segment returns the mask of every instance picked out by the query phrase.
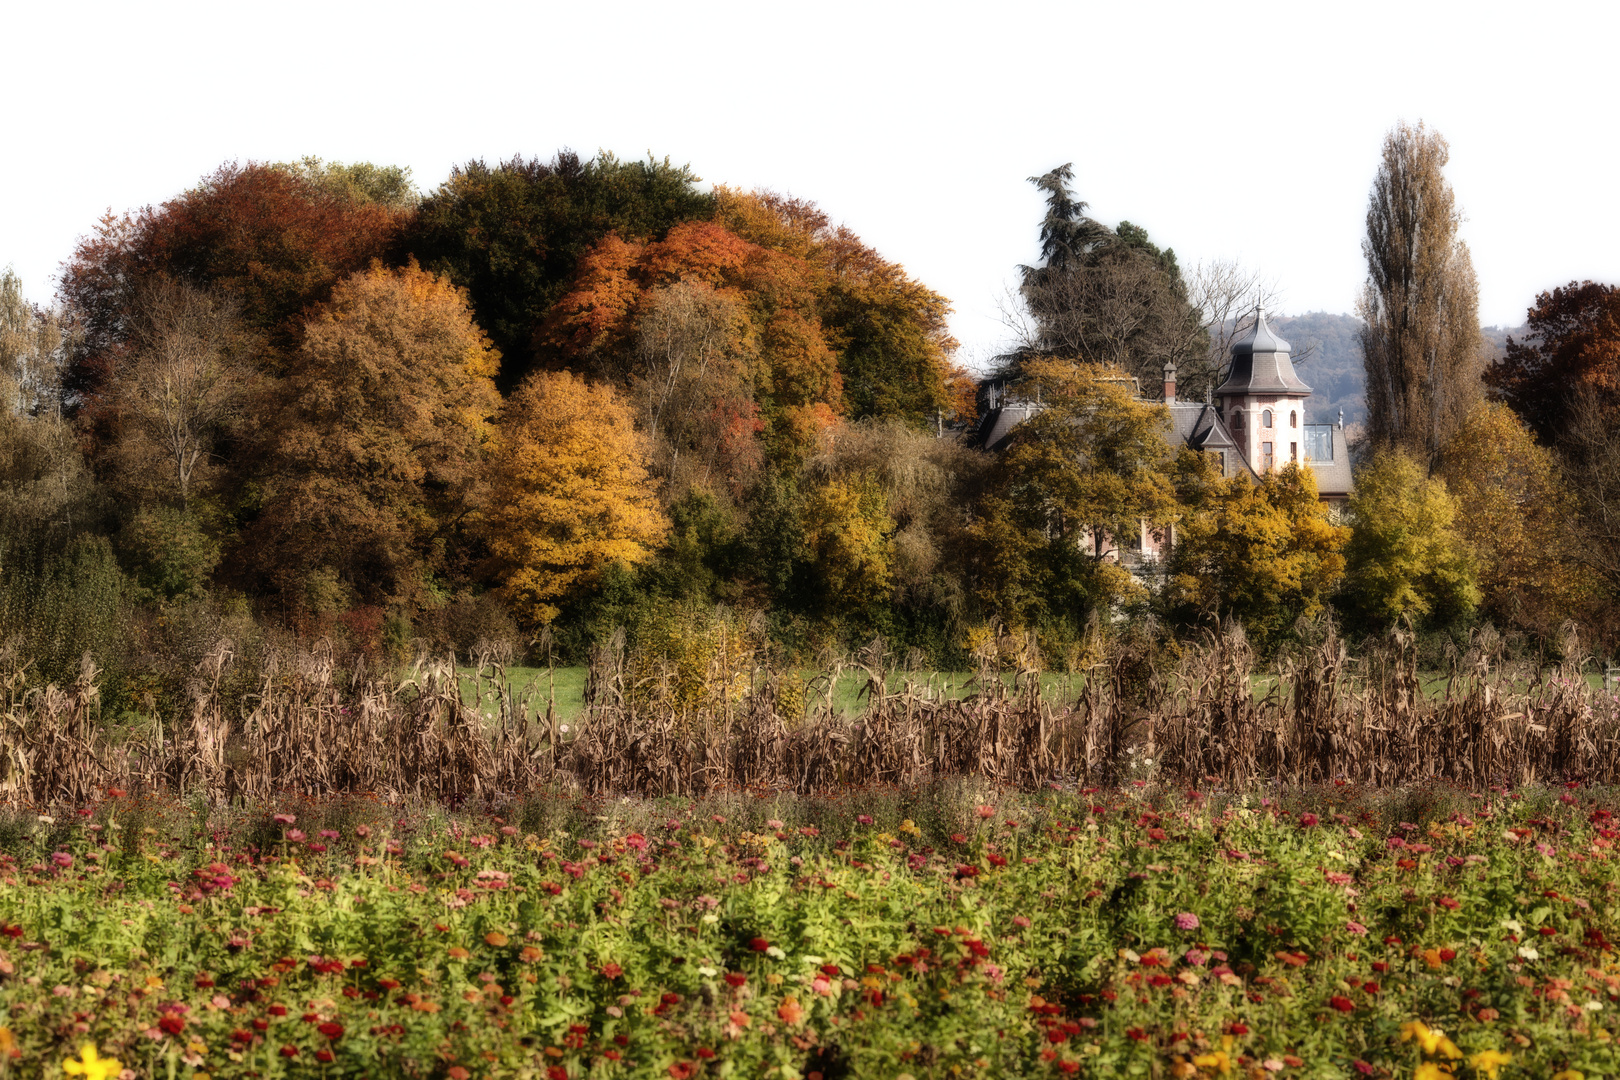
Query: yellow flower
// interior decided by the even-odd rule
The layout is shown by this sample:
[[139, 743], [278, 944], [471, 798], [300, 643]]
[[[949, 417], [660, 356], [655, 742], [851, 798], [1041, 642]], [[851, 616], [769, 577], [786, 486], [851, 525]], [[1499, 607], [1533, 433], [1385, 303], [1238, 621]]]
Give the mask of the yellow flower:
[[63, 1070], [70, 1075], [83, 1076], [88, 1080], [110, 1080], [117, 1077], [123, 1070], [122, 1064], [116, 1059], [100, 1058], [93, 1043], [86, 1043], [81, 1048], [81, 1061], [68, 1060], [64, 1063]]
[[1469, 1060], [1470, 1065], [1477, 1071], [1482, 1072], [1491, 1080], [1496, 1080], [1499, 1071], [1502, 1066], [1511, 1063], [1512, 1054], [1500, 1052], [1494, 1049], [1488, 1049], [1472, 1056]]
[[1585, 1080], [1583, 1073], [1575, 1070], [1567, 1070], [1551, 1076], [1551, 1080]]
[[1216, 1068], [1223, 1074], [1229, 1073], [1231, 1068], [1230, 1060], [1228, 1055], [1224, 1050], [1194, 1056], [1192, 1060], [1194, 1065], [1200, 1068]]
[[1423, 1022], [1414, 1020], [1401, 1025], [1402, 1041], [1416, 1040], [1425, 1054], [1432, 1055], [1439, 1053], [1448, 1058], [1453, 1059], [1462, 1058], [1462, 1053], [1452, 1041], [1440, 1030], [1427, 1027]]
[[1434, 1062], [1424, 1062], [1417, 1067], [1413, 1074], [1413, 1080], [1450, 1080], [1452, 1075], [1448, 1067]]

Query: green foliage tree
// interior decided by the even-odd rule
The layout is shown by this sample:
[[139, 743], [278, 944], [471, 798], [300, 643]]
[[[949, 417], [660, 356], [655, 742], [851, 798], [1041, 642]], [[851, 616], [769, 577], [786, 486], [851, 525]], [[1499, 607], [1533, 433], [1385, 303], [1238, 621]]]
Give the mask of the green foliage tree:
[[493, 167], [478, 159], [454, 169], [450, 178], [423, 201], [404, 245], [429, 269], [444, 273], [468, 291], [479, 320], [506, 359], [500, 385], [510, 392], [538, 362], [533, 335], [573, 280], [581, 255], [611, 232], [630, 240], [661, 239], [674, 224], [713, 217], [714, 197], [697, 189], [698, 177], [687, 167], [664, 161], [623, 162], [606, 152], [587, 162], [565, 149], [548, 163], [519, 156]]
[[420, 201], [421, 195], [411, 180], [411, 168], [398, 166], [379, 166], [369, 162], [347, 163], [323, 160], [315, 156], [306, 156], [295, 162], [278, 163], [272, 166], [299, 178], [335, 196], [356, 203], [371, 203], [398, 210], [413, 209]]
[[139, 509], [125, 524], [118, 538], [122, 561], [130, 577], [131, 597], [136, 603], [171, 604], [204, 597], [221, 556], [221, 544], [202, 527], [195, 514], [182, 508], [158, 505]]
[[1077, 634], [1092, 614], [1144, 595], [1117, 560], [1146, 529], [1163, 528], [1174, 514], [1165, 407], [1136, 400], [1130, 381], [1117, 370], [1038, 359], [1025, 366], [1046, 407], [1017, 428], [1013, 443], [994, 465], [987, 498], [968, 532], [976, 548], [975, 587], [982, 603], [1011, 627], [1061, 626]]
[[1456, 526], [1457, 506], [1443, 479], [1426, 475], [1427, 469], [1412, 457], [1395, 449], [1377, 453], [1356, 477], [1356, 491], [1349, 504], [1353, 532], [1345, 548], [1347, 567], [1339, 604], [1366, 629], [1383, 629], [1406, 617], [1420, 627], [1439, 628], [1452, 625], [1473, 612], [1480, 599], [1476, 558]]
[[1188, 387], [1207, 380], [1208, 337], [1202, 315], [1192, 307], [1173, 251], [1152, 243], [1144, 229], [1124, 221], [1117, 232], [1086, 216], [1087, 205], [1073, 196], [1071, 164], [1029, 180], [1047, 195], [1047, 209], [1041, 228], [1042, 264], [1020, 267], [1022, 282], [1006, 318], [1017, 338], [1013, 350], [997, 359], [1002, 377], [1016, 376], [1027, 361], [1037, 358], [1076, 359], [1119, 368], [1150, 386], [1158, 385], [1165, 362], [1175, 361]]
[[1246, 473], [1223, 479], [1217, 463], [1209, 456], [1184, 448], [1176, 461], [1176, 488], [1180, 510], [1169, 555], [1166, 597], [1171, 615], [1184, 625], [1209, 617], [1238, 619], [1255, 642], [1266, 646], [1285, 633], [1297, 618], [1314, 616], [1337, 586], [1346, 565], [1342, 550], [1351, 531], [1334, 523], [1319, 498], [1312, 470], [1290, 462], [1254, 482]]

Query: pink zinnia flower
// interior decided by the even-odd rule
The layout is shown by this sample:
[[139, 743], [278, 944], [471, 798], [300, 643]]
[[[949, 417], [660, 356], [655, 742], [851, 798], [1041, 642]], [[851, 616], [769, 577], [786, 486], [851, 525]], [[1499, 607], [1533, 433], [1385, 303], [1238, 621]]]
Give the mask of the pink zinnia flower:
[[1359, 936], [1368, 934], [1367, 928], [1363, 925], [1353, 920], [1346, 923], [1346, 931]]
[[296, 823], [296, 816], [291, 814], [274, 814], [273, 819], [274, 823], [284, 825], [291, 825]]
[[1175, 924], [1178, 930], [1189, 931], [1198, 929], [1201, 925], [1198, 916], [1189, 912], [1183, 912], [1175, 916]]
[[59, 851], [54, 853], [51, 857], [52, 862], [58, 867], [64, 869], [70, 868], [73, 864], [74, 860], [71, 854]]

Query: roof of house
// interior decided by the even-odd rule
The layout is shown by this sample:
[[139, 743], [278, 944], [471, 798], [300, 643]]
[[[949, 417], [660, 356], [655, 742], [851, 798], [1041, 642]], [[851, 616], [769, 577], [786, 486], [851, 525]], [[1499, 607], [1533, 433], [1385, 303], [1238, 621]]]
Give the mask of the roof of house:
[[1199, 451], [1228, 451], [1236, 455], [1236, 462], [1240, 463], [1253, 475], [1239, 445], [1231, 435], [1215, 406], [1208, 403], [1173, 401], [1166, 403], [1170, 414], [1172, 437], [1171, 443], [1174, 447], [1177, 441]]
[[1290, 344], [1271, 330], [1262, 312], [1257, 312], [1256, 321], [1247, 334], [1231, 346], [1232, 362], [1229, 377], [1214, 393], [1221, 396], [1249, 394], [1280, 394], [1309, 396], [1313, 389], [1299, 378], [1292, 365]]
[[1333, 460], [1328, 462], [1314, 460], [1310, 462], [1317, 483], [1319, 495], [1323, 497], [1345, 497], [1353, 492], [1352, 470], [1346, 435], [1342, 424], [1332, 425]]
[[1036, 414], [1042, 408], [1037, 403], [1017, 400], [991, 409], [985, 413], [974, 434], [973, 441], [988, 451], [998, 451], [1016, 426]]

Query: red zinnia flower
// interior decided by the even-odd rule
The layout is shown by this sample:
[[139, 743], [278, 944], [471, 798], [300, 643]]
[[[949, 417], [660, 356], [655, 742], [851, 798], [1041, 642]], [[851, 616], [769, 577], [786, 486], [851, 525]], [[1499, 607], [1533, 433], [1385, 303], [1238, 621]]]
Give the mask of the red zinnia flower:
[[754, 937], [751, 942], [751, 948], [757, 952], [764, 952], [769, 949], [770, 943], [765, 937]]
[[340, 1037], [344, 1034], [344, 1029], [342, 1025], [336, 1022], [329, 1021], [319, 1025], [317, 1029], [321, 1034], [331, 1039], [336, 1039]]
[[601, 974], [608, 979], [616, 979], [622, 974], [623, 970], [621, 966], [613, 962], [608, 962], [601, 967]]
[[746, 984], [746, 974], [738, 972], [727, 972], [724, 977], [726, 983], [733, 988], [740, 988]]
[[171, 1012], [162, 1016], [159, 1021], [158, 1027], [164, 1032], [171, 1035], [178, 1035], [183, 1031], [185, 1024], [184, 1018]]
[[290, 1058], [298, 1056], [299, 1050], [296, 1046], [284, 1045], [279, 1052], [281, 1057]]
[[1348, 998], [1340, 995], [1336, 995], [1330, 998], [1330, 1002], [1331, 1007], [1338, 1011], [1348, 1013], [1354, 1011], [1354, 1003]]

